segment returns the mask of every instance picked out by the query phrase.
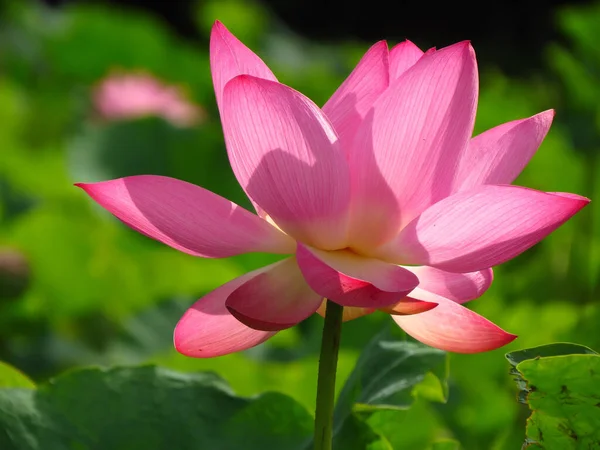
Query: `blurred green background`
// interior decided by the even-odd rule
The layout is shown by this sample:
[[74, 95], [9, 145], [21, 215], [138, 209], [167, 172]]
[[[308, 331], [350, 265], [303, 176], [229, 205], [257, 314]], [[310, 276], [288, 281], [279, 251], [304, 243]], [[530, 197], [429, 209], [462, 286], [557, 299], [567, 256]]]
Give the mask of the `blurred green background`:
[[[193, 360], [177, 354], [172, 347], [172, 330], [179, 317], [195, 299], [233, 277], [272, 261], [270, 255], [250, 255], [220, 260], [195, 259], [140, 236], [91, 203], [72, 183], [145, 173], [169, 175], [204, 186], [244, 206], [251, 207], [229, 169], [213, 93], [208, 60], [208, 32], [217, 17], [268, 63], [281, 80], [323, 104], [371, 43], [354, 38], [325, 42], [292, 32], [267, 6], [258, 2], [235, 0], [198, 2], [188, 20], [194, 28], [195, 40], [176, 34], [166, 22], [140, 9], [77, 2], [55, 9], [32, 0], [0, 1], [0, 358], [40, 381], [76, 365], [156, 363], [183, 371], [214, 370], [224, 377], [240, 395], [249, 395], [266, 390], [284, 391], [311, 409], [314, 405], [318, 345], [322, 318], [314, 317], [251, 351], [210, 360]], [[495, 284], [484, 296], [469, 306], [520, 337], [506, 348], [480, 355], [451, 355], [450, 399], [447, 404], [431, 404], [419, 399], [412, 409], [389, 417], [404, 430], [402, 448], [421, 450], [438, 437], [454, 437], [467, 449], [520, 449], [528, 409], [516, 402], [516, 390], [503, 355], [506, 351], [558, 341], [574, 341], [600, 350], [598, 283], [600, 272], [600, 205], [595, 202], [538, 246], [496, 270]], [[531, 65], [525, 50], [507, 59], [507, 49], [498, 47], [498, 57], [509, 65], [494, 65], [494, 46], [489, 41], [479, 50], [481, 91], [476, 132], [554, 107], [558, 114], [545, 143], [516, 183], [547, 191], [567, 191], [598, 199], [600, 159], [600, 2], [557, 7], [550, 11], [555, 37], [540, 43]], [[203, 112], [195, 126], [178, 127], [159, 117], [109, 121], [100, 117], [93, 103], [93, 91], [99, 81], [114, 71], [152, 74], [166, 84], [174, 85]], [[390, 318], [375, 313], [344, 325], [339, 376], [341, 387], [366, 341]], [[423, 47], [449, 43], [413, 39]]]

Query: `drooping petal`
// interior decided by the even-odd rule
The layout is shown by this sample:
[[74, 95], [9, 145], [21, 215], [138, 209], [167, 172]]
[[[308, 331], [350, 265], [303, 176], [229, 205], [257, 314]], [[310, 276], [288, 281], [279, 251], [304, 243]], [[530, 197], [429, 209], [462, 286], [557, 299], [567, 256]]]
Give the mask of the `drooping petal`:
[[406, 297], [396, 304], [388, 306], [380, 309], [381, 311], [386, 312], [393, 315], [409, 315], [418, 314], [435, 308], [438, 304], [432, 301], [424, 301], [411, 297]]
[[549, 110], [526, 119], [518, 120], [506, 123], [491, 129], [471, 139], [468, 147], [461, 158], [457, 175], [455, 179], [455, 191], [462, 191], [470, 189], [483, 184], [509, 184], [514, 181], [538, 149], [550, 128], [554, 115], [554, 110]]
[[363, 257], [347, 250], [342, 250], [330, 252], [319, 250], [298, 244], [296, 258], [301, 271], [309, 286], [320, 295], [344, 306], [368, 308], [378, 308], [396, 303], [405, 296], [418, 285], [419, 280], [413, 273], [401, 267], [374, 259]]
[[513, 341], [517, 336], [506, 332], [488, 320], [453, 301], [437, 295], [420, 291], [418, 299], [438, 303], [437, 307], [429, 311], [414, 315], [392, 315], [393, 319], [405, 332], [423, 343], [442, 350], [460, 353], [477, 353], [496, 349]]
[[278, 81], [265, 62], [241, 42], [220, 22], [216, 20], [211, 31], [210, 42], [210, 63], [217, 104], [222, 115], [222, 100], [224, 87], [229, 81], [239, 75], [246, 74], [273, 81]]
[[425, 55], [395, 81], [378, 99], [357, 132], [350, 158], [352, 182], [352, 221], [351, 246], [362, 252], [379, 245], [394, 237], [399, 229], [432, 204], [450, 194], [458, 159], [469, 141], [473, 128], [478, 90], [477, 71], [474, 52], [466, 41]]
[[392, 81], [397, 79], [407, 70], [411, 67], [423, 56], [424, 52], [418, 48], [415, 44], [408, 40], [405, 40], [392, 48], [389, 53], [390, 77]]
[[90, 184], [80, 183], [76, 184], [98, 203], [134, 230], [188, 254], [205, 257], [225, 257], [250, 252], [293, 253], [295, 246], [294, 241], [264, 220], [233, 203], [201, 187], [179, 180], [163, 176], [141, 175]]
[[297, 239], [323, 249], [336, 249], [345, 247], [349, 202], [349, 172], [346, 160], [340, 149], [336, 134], [329, 121], [316, 105], [297, 91], [278, 83], [243, 75], [232, 80], [225, 88], [224, 101], [223, 127], [231, 163], [238, 180], [251, 198], [261, 206], [280, 228]]
[[473, 272], [465, 273], [456, 273], [448, 272], [428, 266], [406, 266], [406, 268], [415, 274], [419, 279], [419, 285], [416, 289], [439, 295], [459, 303], [464, 303], [479, 297], [489, 288], [493, 280], [493, 272], [491, 268]]
[[303, 278], [294, 258], [289, 258], [264, 268], [232, 292], [227, 299], [226, 306], [233, 316], [248, 326], [258, 330], [277, 331], [291, 327], [313, 314], [319, 307], [322, 302], [323, 298], [310, 289]]
[[250, 328], [243, 324], [229, 313], [225, 305], [226, 298], [236, 289], [254, 276], [256, 272], [250, 272], [223, 285], [205, 296], [192, 305], [178, 322], [174, 332], [174, 343], [177, 351], [187, 356], [205, 358], [220, 356], [250, 348], [263, 342], [277, 333], [269, 331], [261, 331]]
[[336, 91], [323, 107], [323, 111], [332, 123], [339, 137], [342, 149], [346, 152], [350, 151], [350, 145], [360, 123], [374, 102], [389, 85], [388, 47], [386, 41], [380, 41], [372, 46], [366, 53], [349, 76]]
[[485, 185], [472, 190], [458, 193], [441, 201], [429, 208], [405, 228], [395, 240], [383, 249], [381, 256], [391, 260], [401, 259], [408, 264], [428, 265], [452, 272], [470, 272], [491, 267], [509, 260], [536, 244], [562, 224], [587, 204], [589, 200], [581, 196], [547, 193], [516, 186]]

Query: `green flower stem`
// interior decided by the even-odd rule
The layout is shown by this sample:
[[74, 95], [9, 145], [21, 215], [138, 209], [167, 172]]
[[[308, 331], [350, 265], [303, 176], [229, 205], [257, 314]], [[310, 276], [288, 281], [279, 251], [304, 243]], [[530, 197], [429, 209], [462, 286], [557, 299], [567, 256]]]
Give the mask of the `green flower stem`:
[[336, 374], [342, 322], [343, 307], [327, 299], [319, 363], [317, 393], [315, 417], [314, 446], [314, 450], [332, 450], [332, 435], [335, 389]]

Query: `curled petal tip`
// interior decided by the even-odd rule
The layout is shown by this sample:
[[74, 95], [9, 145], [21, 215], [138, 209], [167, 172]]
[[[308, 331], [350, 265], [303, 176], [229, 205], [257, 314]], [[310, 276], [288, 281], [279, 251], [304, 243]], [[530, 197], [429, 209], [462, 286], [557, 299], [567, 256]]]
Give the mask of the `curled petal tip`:
[[515, 340], [519, 336], [514, 334], [510, 333], [498, 328], [502, 335], [498, 335], [495, 340], [489, 343], [487, 347], [471, 346], [465, 346], [461, 348], [452, 349], [448, 349], [445, 351], [451, 351], [456, 353], [469, 354], [479, 353], [487, 351], [492, 351], [498, 349], [507, 345]]
[[211, 35], [215, 33], [219, 33], [219, 34], [223, 35], [223, 33], [232, 34], [229, 30], [221, 21], [217, 19], [213, 24], [211, 31]]
[[472, 45], [470, 40], [464, 40], [459, 42], [448, 47], [446, 48], [452, 48], [456, 49], [456, 50], [464, 53], [464, 55], [469, 57], [475, 59], [475, 51]]
[[438, 306], [438, 303], [433, 302], [421, 301], [415, 300], [411, 298], [408, 298], [391, 307], [383, 308], [381, 310], [388, 313], [392, 315], [403, 315], [401, 316], [417, 314], [432, 310]]
[[188, 340], [183, 326], [179, 321], [176, 326], [173, 333], [173, 344], [176, 351], [184, 356], [197, 357], [199, 353], [202, 354], [202, 349], [197, 349], [193, 352], [190, 347], [187, 343]]
[[253, 84], [260, 86], [260, 81], [259, 83], [260, 78], [249, 74], [241, 74], [234, 77], [226, 84], [224, 89], [226, 90], [230, 89], [231, 86], [236, 85], [241, 85], [241, 86]]
[[572, 202], [574, 214], [586, 206], [591, 202], [591, 199], [577, 194], [561, 192], [550, 192], [548, 193], [559, 197], [570, 199], [574, 202]]
[[531, 117], [531, 119], [534, 119], [545, 121], [548, 123], [548, 129], [549, 129], [553, 121], [556, 114], [556, 111], [553, 109], [549, 109], [541, 112]]

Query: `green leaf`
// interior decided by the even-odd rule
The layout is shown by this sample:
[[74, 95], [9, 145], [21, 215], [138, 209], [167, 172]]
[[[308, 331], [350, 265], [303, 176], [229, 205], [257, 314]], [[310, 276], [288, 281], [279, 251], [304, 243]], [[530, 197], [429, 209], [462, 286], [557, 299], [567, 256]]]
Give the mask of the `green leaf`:
[[0, 388], [25, 388], [34, 389], [36, 384], [31, 380], [19, 370], [3, 362], [0, 362]]
[[526, 360], [543, 357], [567, 355], [580, 354], [593, 354], [597, 355], [598, 353], [587, 347], [582, 345], [571, 343], [555, 343], [511, 352], [510, 352], [505, 355], [510, 364], [515, 367], [520, 363]]
[[452, 439], [444, 439], [436, 441], [432, 444], [429, 450], [459, 450], [460, 448], [460, 444], [459, 442]]
[[444, 424], [439, 419], [439, 415], [429, 403], [418, 398], [413, 405], [407, 410], [378, 410], [366, 418], [362, 416], [363, 420], [377, 433], [385, 437], [393, 449], [424, 449], [436, 439], [440, 434], [440, 430], [444, 430]]
[[7, 450], [43, 449], [48, 450], [78, 449], [145, 450], [174, 448], [179, 450], [208, 448], [225, 450], [277, 448], [286, 449], [302, 449], [312, 432], [312, 417], [300, 404], [283, 394], [269, 393], [252, 398], [236, 397], [224, 381], [212, 373], [182, 374], [152, 366], [135, 368], [89, 369], [70, 372], [40, 386], [37, 390], [21, 389], [0, 389], [0, 440], [0, 448]]
[[[446, 353], [419, 343], [402, 340], [396, 328], [386, 327], [383, 332], [377, 335], [365, 348], [340, 393], [335, 410], [334, 421], [335, 442], [355, 442], [354, 436], [360, 433], [364, 436], [371, 434], [374, 448], [394, 448], [390, 442], [395, 436], [397, 425], [391, 430], [378, 420], [371, 423], [370, 418], [385, 412], [400, 412], [411, 407], [416, 397], [445, 401], [447, 396], [446, 378], [447, 372]], [[338, 444], [336, 448], [351, 448]], [[394, 416], [395, 425], [399, 417]], [[360, 420], [365, 424], [359, 425]]]
[[438, 380], [437, 389], [430, 379], [446, 372], [446, 356], [444, 352], [416, 342], [402, 341], [394, 337], [392, 328], [387, 328], [372, 340], [358, 359], [356, 366], [341, 391], [335, 413], [337, 422], [342, 421], [352, 410], [364, 412], [380, 409], [405, 409], [410, 407], [414, 399], [414, 391], [427, 377], [426, 386], [422, 391], [428, 391], [428, 397], [435, 397], [445, 400], [445, 380]]
[[586, 347], [574, 344], [560, 343], [514, 352], [506, 356], [514, 367], [517, 383], [521, 390], [520, 399], [528, 404], [532, 412], [527, 422], [526, 439], [525, 445], [529, 448], [574, 450], [579, 449], [600, 448], [600, 355]]
[[383, 436], [374, 430], [360, 415], [352, 413], [344, 422], [341, 429], [335, 435], [333, 445], [334, 450], [393, 450], [391, 443]]

